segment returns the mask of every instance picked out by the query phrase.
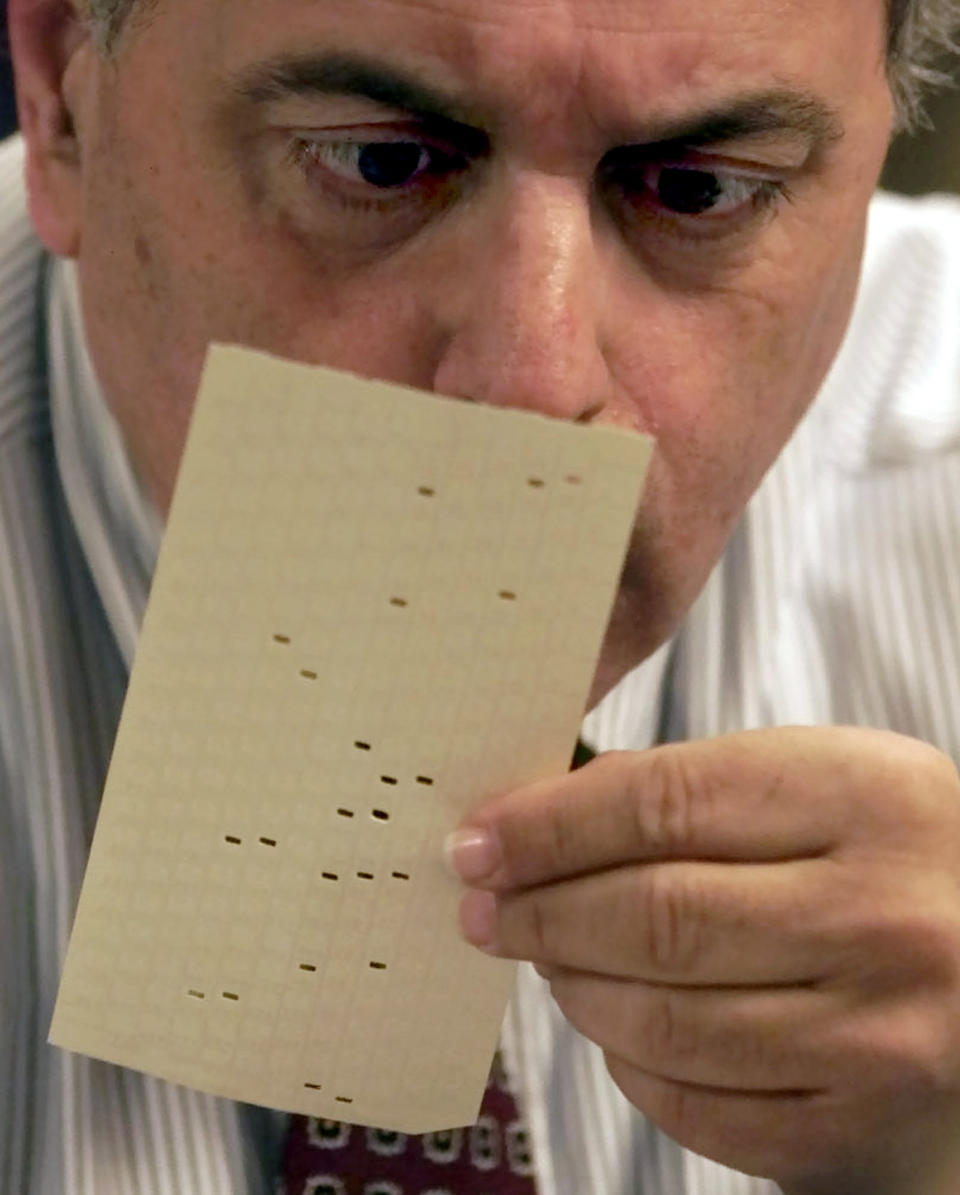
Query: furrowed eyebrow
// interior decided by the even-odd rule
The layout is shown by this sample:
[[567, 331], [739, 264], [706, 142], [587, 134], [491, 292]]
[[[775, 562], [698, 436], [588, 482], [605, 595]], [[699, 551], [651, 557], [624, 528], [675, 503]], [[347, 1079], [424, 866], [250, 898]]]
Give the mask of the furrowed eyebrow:
[[[409, 113], [420, 120], [478, 131], [482, 121], [461, 100], [378, 60], [351, 53], [335, 53], [283, 56], [259, 64], [235, 79], [234, 89], [241, 97], [259, 106], [295, 97], [336, 95], [362, 98], [385, 107]], [[666, 152], [671, 149], [704, 147], [761, 135], [790, 135], [807, 140], [813, 150], [823, 150], [843, 138], [843, 127], [839, 114], [814, 94], [792, 89], [777, 89], [740, 96], [700, 111], [663, 120], [637, 121], [644, 136], [631, 138], [630, 151], [641, 145], [648, 151]]]
[[800, 137], [808, 141], [813, 150], [824, 150], [842, 139], [844, 131], [840, 115], [815, 95], [797, 91], [780, 89], [747, 95], [690, 115], [651, 125], [642, 141], [644, 149], [660, 152], [675, 148], [698, 148], [767, 135], [782, 135]]
[[377, 61], [353, 54], [329, 53], [329, 54], [282, 57], [262, 63], [237, 79], [234, 87], [242, 97], [256, 104], [267, 104], [292, 97], [334, 95], [364, 98], [382, 106], [404, 111], [422, 119], [457, 124], [474, 124], [476, 114], [469, 111], [453, 97], [402, 72]]

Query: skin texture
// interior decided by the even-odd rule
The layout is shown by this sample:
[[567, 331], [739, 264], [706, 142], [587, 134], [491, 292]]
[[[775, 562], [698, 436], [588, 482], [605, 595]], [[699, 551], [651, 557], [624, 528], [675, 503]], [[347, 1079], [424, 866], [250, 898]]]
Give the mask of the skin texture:
[[958, 1189], [957, 1104], [960, 1085], [958, 849], [960, 822], [956, 768], [928, 746], [885, 732], [831, 728], [754, 731], [710, 741], [607, 756], [561, 780], [540, 783], [485, 806], [451, 844], [455, 863], [473, 887], [460, 908], [466, 938], [490, 953], [537, 963], [567, 1019], [604, 1049], [611, 1074], [628, 1098], [684, 1145], [738, 1169], [776, 1179], [786, 1192], [808, 1195], [948, 1195]]
[[[877, 0], [540, 0], [163, 0], [122, 36], [113, 61], [99, 59], [63, 0], [11, 0], [10, 17], [34, 223], [51, 249], [77, 257], [94, 362], [134, 460], [162, 509], [171, 496], [201, 362], [209, 340], [236, 341], [469, 399], [653, 432], [659, 444], [596, 680], [595, 699], [672, 633], [709, 573], [745, 504], [811, 401], [841, 341], [856, 287], [867, 207], [886, 149], [893, 115], [883, 67], [883, 5]], [[610, 758], [475, 811], [451, 852], [467, 883], [463, 932], [482, 948], [538, 963], [571, 1021], [605, 1048], [612, 1074], [629, 1098], [686, 1145], [806, 1195], [916, 1195], [960, 1190], [960, 1170], [947, 1155], [960, 1100], [960, 1042], [954, 1024], [960, 951], [960, 785], [951, 763], [932, 749], [885, 733], [778, 730]], [[243, 86], [269, 59], [327, 52], [362, 53], [449, 97], [468, 133], [428, 128], [408, 110], [340, 94], [252, 101]], [[788, 87], [833, 113], [834, 134], [813, 145], [804, 133], [766, 133], [693, 148], [650, 149], [669, 129], [748, 96]], [[315, 147], [351, 139], [429, 142], [445, 161], [391, 195], [362, 181], [353, 158]], [[739, 204], [694, 217], [666, 210], [648, 168], [679, 163], [717, 172]], [[766, 207], [748, 197], [758, 178], [791, 191]]]
[[[67, 62], [67, 90], [85, 167], [51, 189], [37, 156], [31, 166], [34, 218], [57, 249], [77, 253], [94, 361], [137, 463], [162, 509], [169, 503], [203, 355], [211, 339], [234, 341], [479, 401], [535, 408], [566, 419], [607, 420], [656, 433], [659, 446], [594, 697], [668, 636], [699, 590], [743, 506], [817, 389], [843, 334], [856, 283], [865, 209], [885, 152], [892, 116], [883, 68], [881, 11], [877, 0], [722, 1], [708, 6], [628, 0], [451, 1], [375, 0], [166, 0], [122, 40], [114, 67], [81, 45]], [[490, 153], [446, 185], [421, 186], [387, 212], [346, 210], [330, 179], [291, 163], [292, 130], [381, 125], [367, 135], [397, 135], [407, 115], [337, 97], [256, 108], [232, 94], [236, 76], [279, 54], [331, 49], [362, 50], [460, 97], [490, 141]], [[664, 119], [788, 83], [813, 93], [840, 113], [844, 138], [810, 157], [798, 137], [717, 147], [719, 156], [788, 179], [795, 201], [715, 227], [668, 221], [651, 203], [599, 186], [598, 165], [612, 149], [641, 141]], [[827, 27], [856, 55], [825, 56], [816, 30]], [[22, 106], [30, 129], [30, 80], [24, 76]]]

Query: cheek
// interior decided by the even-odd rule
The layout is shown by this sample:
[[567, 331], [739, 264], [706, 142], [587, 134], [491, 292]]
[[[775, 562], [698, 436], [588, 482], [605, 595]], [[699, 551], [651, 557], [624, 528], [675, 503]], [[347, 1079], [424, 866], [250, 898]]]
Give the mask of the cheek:
[[634, 563], [666, 589], [692, 589], [714, 563], [743, 508], [815, 396], [842, 339], [857, 286], [862, 240], [848, 224], [844, 238], [803, 264], [786, 254], [771, 254], [749, 277], [681, 302], [663, 300], [651, 334], [624, 366], [622, 378], [629, 378], [637, 407], [658, 441], [633, 554]]
[[[178, 208], [176, 195], [167, 195], [152, 216], [157, 250], [155, 300], [150, 317], [163, 323], [166, 337], [177, 336], [177, 353], [188, 356], [190, 393], [206, 343], [215, 340], [236, 342], [284, 356], [421, 384], [412, 369], [421, 356], [423, 315], [414, 285], [398, 286], [373, 262], [344, 261], [335, 246], [317, 245], [300, 236], [282, 218], [258, 208], [237, 185], [226, 196], [211, 195], [207, 203], [197, 201], [185, 212]], [[422, 385], [429, 382], [429, 372], [423, 370]]]
[[[732, 284], [715, 286], [684, 303], [665, 303], [660, 325], [665, 349], [649, 362], [647, 400], [651, 422], [660, 437], [664, 461], [679, 472], [707, 481], [719, 471], [735, 490], [752, 490], [814, 397], [843, 338], [856, 289], [862, 240], [848, 229], [844, 243], [836, 244], [831, 263], [794, 260], [800, 253], [770, 257]], [[809, 245], [798, 237], [794, 244]]]
[[390, 360], [390, 349], [413, 353], [404, 325], [415, 317], [408, 302], [370, 303], [371, 291], [363, 278], [345, 279], [287, 236], [267, 235], [253, 212], [226, 195], [174, 147], [164, 154], [156, 143], [150, 156], [167, 164], [160, 172], [131, 139], [112, 132], [98, 148], [98, 169], [91, 176], [80, 268], [89, 337], [98, 374], [136, 462], [162, 507], [168, 505], [206, 349], [211, 341], [239, 342], [290, 357], [395, 376], [406, 364]]

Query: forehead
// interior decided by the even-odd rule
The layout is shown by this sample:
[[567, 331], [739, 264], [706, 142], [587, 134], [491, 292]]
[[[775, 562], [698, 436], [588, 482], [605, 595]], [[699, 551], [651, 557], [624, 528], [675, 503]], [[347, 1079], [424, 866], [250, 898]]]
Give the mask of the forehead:
[[181, 16], [185, 53], [227, 75], [260, 60], [332, 50], [357, 51], [392, 63], [467, 103], [493, 112], [526, 108], [559, 118], [571, 105], [605, 125], [636, 118], [638, 110], [664, 114], [732, 90], [759, 90], [800, 82], [836, 92], [858, 87], [858, 72], [875, 72], [883, 57], [883, 0], [459, 0], [166, 0], [162, 8]]

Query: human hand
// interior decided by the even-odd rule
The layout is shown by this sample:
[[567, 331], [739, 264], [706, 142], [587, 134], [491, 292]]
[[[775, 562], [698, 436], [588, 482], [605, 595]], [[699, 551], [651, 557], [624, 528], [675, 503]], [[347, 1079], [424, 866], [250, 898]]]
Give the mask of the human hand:
[[960, 1191], [960, 1157], [947, 1157], [960, 1130], [960, 776], [950, 760], [926, 745], [887, 732], [822, 728], [768, 730], [599, 758], [580, 771], [503, 796], [473, 811], [452, 845], [451, 858], [470, 888], [460, 915], [465, 937], [493, 954], [535, 962], [568, 1020], [603, 1049], [612, 1077], [630, 1101], [684, 1146], [742, 1171], [774, 1178], [791, 1195], [909, 1195]]

